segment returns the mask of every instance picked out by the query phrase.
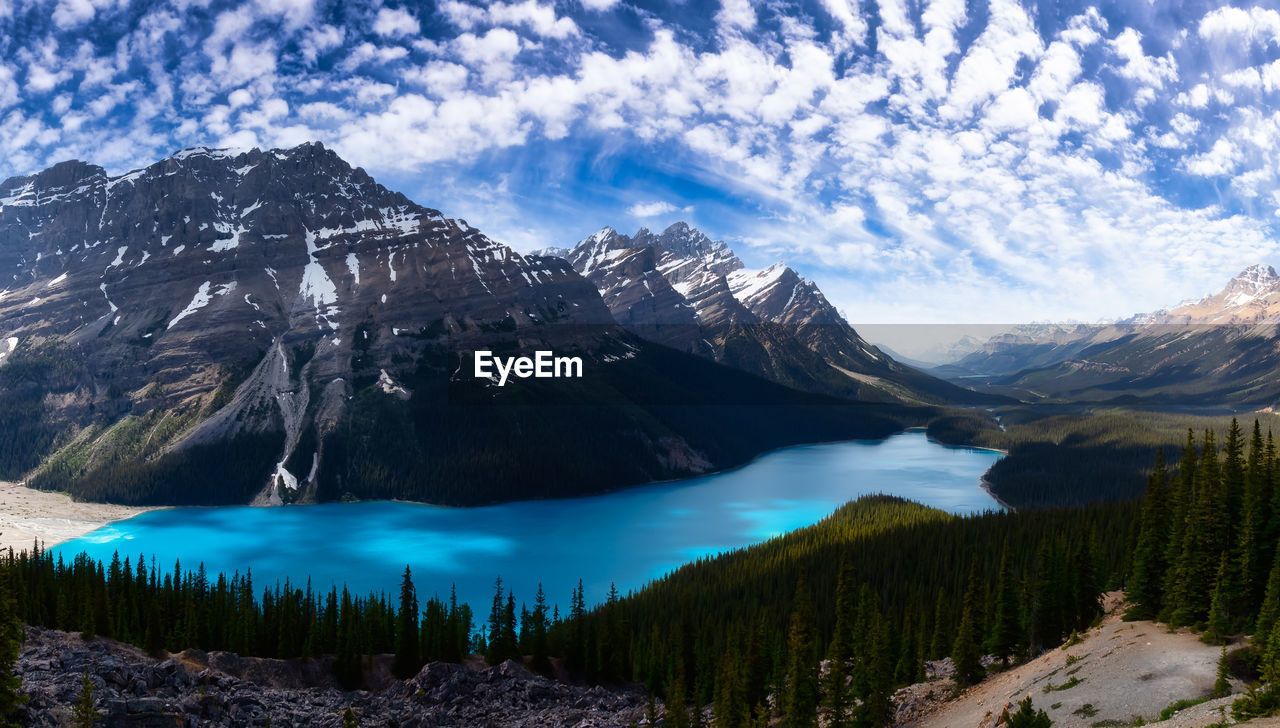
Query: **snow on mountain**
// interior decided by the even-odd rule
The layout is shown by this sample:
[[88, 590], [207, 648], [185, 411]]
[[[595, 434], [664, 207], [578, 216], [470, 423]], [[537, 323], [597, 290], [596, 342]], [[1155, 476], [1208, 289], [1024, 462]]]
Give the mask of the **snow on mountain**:
[[1251, 324], [1280, 322], [1280, 276], [1271, 265], [1256, 264], [1248, 267], [1235, 276], [1218, 292], [1196, 300], [1184, 301], [1173, 308], [1148, 314], [1141, 314], [1126, 320], [1125, 323], [1142, 324]]
[[958, 394], [946, 384], [946, 395], [920, 393], [941, 383], [895, 362], [860, 337], [814, 284], [781, 262], [760, 270], [748, 270], [725, 242], [712, 239], [681, 221], [656, 234], [645, 228], [628, 237], [607, 226], [576, 244], [565, 257], [579, 273], [594, 283], [617, 321], [644, 338], [705, 356], [793, 386], [844, 396], [878, 399], [947, 398]]
[[[286, 427], [279, 477], [299, 487], [308, 487], [306, 472], [288, 474], [286, 465], [305, 428], [332, 426], [361, 381], [377, 382], [381, 371], [398, 383], [416, 370], [424, 347], [445, 337], [464, 338], [495, 330], [529, 329], [534, 339], [548, 322], [614, 326], [593, 287], [559, 259], [522, 256], [465, 223], [391, 192], [320, 144], [281, 150], [190, 148], [138, 170], [111, 177], [100, 167], [80, 161], [63, 162], [36, 174], [0, 181], [0, 332], [0, 341], [21, 340], [42, 354], [83, 363], [83, 378], [46, 406], [52, 419], [91, 442], [103, 423], [165, 411], [182, 424], [151, 440], [168, 451]], [[218, 401], [229, 414], [205, 411], [223, 385], [229, 387]], [[312, 389], [321, 402], [308, 404]]]

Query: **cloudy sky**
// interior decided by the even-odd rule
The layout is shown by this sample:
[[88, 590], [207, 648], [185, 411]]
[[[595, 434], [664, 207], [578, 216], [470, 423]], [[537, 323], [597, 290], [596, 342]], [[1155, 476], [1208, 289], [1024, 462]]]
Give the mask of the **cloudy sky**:
[[190, 145], [283, 147], [319, 139], [388, 186], [472, 224], [519, 249], [569, 244], [608, 224], [626, 232], [684, 219], [733, 245], [750, 266], [784, 259], [815, 280], [854, 322], [1091, 320], [1156, 309], [1216, 289], [1246, 264], [1280, 261], [1280, 13], [1274, 8], [1206, 2], [1020, 3], [1009, 0], [857, 0], [674, 2], [599, 0], [355, 4], [305, 0], [131, 2], [127, 0], [0, 0], [0, 178], [76, 157], [122, 173]]

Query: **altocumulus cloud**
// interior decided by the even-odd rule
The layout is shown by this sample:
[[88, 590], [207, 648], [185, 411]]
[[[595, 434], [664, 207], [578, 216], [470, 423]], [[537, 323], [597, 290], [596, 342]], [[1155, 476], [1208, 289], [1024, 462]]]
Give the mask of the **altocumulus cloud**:
[[[1259, 260], [1276, 262], [1280, 186], [1280, 12], [1212, 2], [1105, 4], [1003, 0], [809, 0], [655, 3], [606, 0], [339, 4], [320, 0], [130, 2], [126, 0], [0, 1], [0, 175], [27, 173], [74, 156], [123, 172], [191, 144], [284, 146], [315, 138], [426, 204], [456, 203], [479, 225], [522, 245], [565, 243], [622, 215], [645, 219], [699, 214], [698, 224], [735, 242], [749, 260], [781, 255], [813, 276], [855, 320], [1000, 320], [1010, 311], [1037, 318], [1114, 316], [1152, 308], [1214, 287], [1240, 267]], [[587, 221], [583, 231], [561, 229], [566, 212]]]

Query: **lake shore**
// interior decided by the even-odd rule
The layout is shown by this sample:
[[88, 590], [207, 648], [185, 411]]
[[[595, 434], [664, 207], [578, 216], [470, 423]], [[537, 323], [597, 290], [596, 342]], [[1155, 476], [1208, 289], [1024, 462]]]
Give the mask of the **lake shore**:
[[156, 508], [147, 508], [75, 501], [68, 495], [31, 489], [17, 483], [0, 482], [0, 549], [29, 550], [37, 540], [47, 548], [81, 536], [110, 523], [130, 518]]

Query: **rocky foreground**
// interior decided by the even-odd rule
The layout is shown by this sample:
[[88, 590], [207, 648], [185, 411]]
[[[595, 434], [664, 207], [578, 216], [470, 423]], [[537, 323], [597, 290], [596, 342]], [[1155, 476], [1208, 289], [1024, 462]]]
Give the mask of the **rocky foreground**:
[[30, 697], [22, 725], [41, 728], [71, 725], [72, 708], [81, 690], [83, 672], [88, 671], [93, 682], [100, 727], [266, 726], [343, 726], [343, 713], [351, 706], [363, 728], [394, 726], [405, 728], [556, 726], [584, 728], [620, 727], [643, 722], [646, 698], [643, 692], [571, 685], [540, 676], [511, 661], [492, 668], [431, 662], [408, 681], [391, 680], [374, 665], [372, 680], [383, 685], [376, 691], [343, 692], [333, 681], [326, 661], [289, 661], [243, 658], [230, 653], [189, 651], [158, 660], [128, 645], [105, 639], [84, 640], [66, 632], [30, 628], [18, 663], [25, 691]]

